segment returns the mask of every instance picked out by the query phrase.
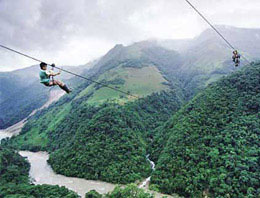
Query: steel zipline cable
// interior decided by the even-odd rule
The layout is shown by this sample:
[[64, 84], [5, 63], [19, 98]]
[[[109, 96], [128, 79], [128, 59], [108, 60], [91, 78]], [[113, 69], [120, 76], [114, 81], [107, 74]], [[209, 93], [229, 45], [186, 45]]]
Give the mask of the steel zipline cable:
[[[114, 90], [130, 96], [137, 98], [140, 98], [137, 96], [133, 95], [129, 93], [116, 88], [110, 86], [106, 84], [96, 81], [80, 75], [64, 69], [55, 66], [55, 68], [70, 74], [78, 77], [92, 82], [103, 86]], [[192, 8], [197, 12], [207, 24], [223, 39], [231, 49], [235, 50], [236, 49], [214, 26], [196, 7], [188, 0], [185, 0], [191, 7]], [[0, 47], [26, 57], [36, 61], [39, 62], [45, 62], [38, 59], [23, 53], [13, 49], [0, 44]], [[245, 59], [250, 65], [251, 62], [243, 55], [240, 56]], [[52, 65], [48, 64], [47, 65], [54, 67]]]
[[[50, 64], [46, 63], [47, 65], [58, 69], [62, 71], [70, 74], [80, 78], [84, 79], [93, 83], [95, 83], [103, 86], [116, 91], [124, 94], [135, 98], [138, 99], [140, 98], [137, 96], [124, 91], [110, 86], [104, 83], [99, 82], [83, 76], [67, 70], [61, 68], [56, 66], [54, 66]], [[1, 44], [0, 43], [0, 47], [1, 47], [5, 49], [13, 52], [26, 57], [29, 58], [38, 62], [45, 62], [41, 60], [28, 55], [13, 49], [5, 46]]]
[[[198, 10], [189, 0], [185, 0], [195, 11], [214, 31], [224, 40], [231, 49], [236, 50], [236, 49], [223, 35], [222, 33], [221, 35], [221, 31], [220, 33], [213, 24]], [[241, 57], [243, 57], [249, 64], [251, 63], [245, 56], [241, 55]]]

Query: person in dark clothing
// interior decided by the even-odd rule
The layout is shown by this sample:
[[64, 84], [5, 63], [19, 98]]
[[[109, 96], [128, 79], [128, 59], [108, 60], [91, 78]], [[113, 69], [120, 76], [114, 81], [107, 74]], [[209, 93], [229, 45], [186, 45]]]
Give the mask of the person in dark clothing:
[[[59, 73], [61, 72], [55, 73], [54, 72], [50, 70], [51, 71], [47, 71], [47, 64], [43, 62], [39, 64], [41, 65], [40, 66], [41, 70], [39, 74], [40, 78], [40, 82], [46, 86], [55, 86], [57, 85], [67, 93], [70, 93], [71, 91], [64, 83], [58, 80], [51, 80], [50, 78], [61, 74]], [[53, 66], [55, 66], [54, 63]]]
[[236, 67], [239, 66], [240, 62], [240, 55], [237, 50], [234, 50], [233, 53], [232, 59], [235, 64]]

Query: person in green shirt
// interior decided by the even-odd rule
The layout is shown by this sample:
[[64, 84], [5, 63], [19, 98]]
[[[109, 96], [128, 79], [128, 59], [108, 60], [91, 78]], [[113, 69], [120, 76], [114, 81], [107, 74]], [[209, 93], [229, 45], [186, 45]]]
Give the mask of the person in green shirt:
[[64, 83], [58, 80], [51, 80], [50, 78], [61, 74], [59, 73], [61, 72], [55, 73], [52, 71], [47, 71], [47, 64], [43, 62], [39, 64], [41, 65], [40, 66], [41, 70], [39, 74], [40, 78], [40, 82], [46, 86], [55, 86], [57, 85], [67, 93], [70, 93], [71, 91]]

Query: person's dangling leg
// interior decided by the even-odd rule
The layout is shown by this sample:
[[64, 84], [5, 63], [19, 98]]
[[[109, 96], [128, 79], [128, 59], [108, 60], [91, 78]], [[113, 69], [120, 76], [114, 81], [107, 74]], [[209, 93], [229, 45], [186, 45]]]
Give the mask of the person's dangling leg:
[[62, 82], [57, 80], [53, 80], [55, 81], [52, 81], [53, 85], [57, 85], [67, 93], [70, 93], [72, 91]]
[[235, 61], [235, 65], [236, 67], [239, 66], [239, 62], [240, 62], [238, 58], [236, 58]]

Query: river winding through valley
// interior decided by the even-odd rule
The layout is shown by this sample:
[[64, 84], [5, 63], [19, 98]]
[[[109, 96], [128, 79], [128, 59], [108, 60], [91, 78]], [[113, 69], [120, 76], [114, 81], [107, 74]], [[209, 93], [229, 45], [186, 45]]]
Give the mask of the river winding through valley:
[[80, 196], [84, 197], [86, 192], [90, 191], [90, 190], [94, 189], [98, 192], [103, 194], [112, 191], [116, 185], [108, 183], [99, 181], [88, 180], [79, 178], [72, 177], [68, 177], [61, 175], [55, 173], [47, 162], [47, 161], [49, 157], [48, 153], [44, 152], [34, 152], [36, 153], [25, 151], [20, 151], [19, 154], [24, 157], [27, 157], [28, 160], [31, 165], [30, 172], [30, 177], [32, 178], [32, 182], [35, 184], [46, 184], [64, 186], [71, 190], [77, 192]]
[[[68, 177], [61, 175], [55, 173], [47, 162], [49, 156], [47, 152], [37, 152], [23, 151], [19, 151], [20, 155], [27, 158], [31, 166], [30, 171], [30, 176], [32, 183], [37, 184], [46, 184], [64, 186], [73, 191], [77, 193], [82, 197], [84, 197], [86, 192], [91, 190], [95, 190], [100, 193], [104, 194], [110, 192], [114, 189], [115, 185], [110, 183], [99, 181], [89, 180], [78, 178], [72, 177]], [[19, 134], [19, 133], [26, 122], [27, 118], [20, 122], [4, 130], [0, 130], [0, 140], [15, 135]], [[50, 99], [41, 109], [49, 106], [53, 102], [58, 100], [63, 94], [63, 92], [57, 92], [55, 89], [50, 95]], [[139, 188], [144, 188], [147, 192], [151, 177], [147, 177], [139, 186]], [[152, 170], [155, 170], [155, 164], [149, 158], [148, 154], [146, 157], [149, 162], [150, 162]], [[160, 198], [166, 195], [154, 192], [153, 192], [156, 198]], [[30, 116], [34, 114], [36, 110], [30, 114]], [[173, 197], [168, 195], [167, 195], [167, 197]]]

